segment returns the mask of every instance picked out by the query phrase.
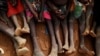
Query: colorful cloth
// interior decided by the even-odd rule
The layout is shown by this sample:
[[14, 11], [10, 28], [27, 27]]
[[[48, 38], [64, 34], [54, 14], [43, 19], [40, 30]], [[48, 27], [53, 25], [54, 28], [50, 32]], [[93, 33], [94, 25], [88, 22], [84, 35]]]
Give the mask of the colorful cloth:
[[50, 20], [51, 18], [51, 17], [50, 13], [46, 10], [44, 10], [43, 15], [44, 19]]
[[22, 3], [21, 4], [21, 0], [18, 0], [18, 3], [16, 7], [14, 7], [10, 4], [9, 0], [8, 1], [8, 12], [7, 13], [8, 17], [12, 17], [10, 16], [20, 13], [24, 11], [24, 7]]
[[[43, 10], [44, 8], [43, 14], [42, 14], [44, 19], [50, 20], [51, 19], [51, 15], [50, 15], [49, 11], [48, 11], [46, 6], [44, 6]], [[30, 3], [34, 6], [36, 11], [37, 11], [37, 13], [41, 12], [41, 7], [39, 6], [42, 6], [34, 1], [36, 0], [29, 0]], [[30, 13], [30, 18], [32, 15], [32, 13]], [[29, 11], [28, 14], [29, 16]], [[33, 3], [34, 3], [34, 4], [33, 5]], [[33, 16], [34, 18], [34, 15]]]
[[81, 16], [83, 9], [82, 11], [83, 7], [82, 4], [79, 2], [77, 2], [77, 5], [76, 3], [75, 8], [73, 12], [73, 16], [76, 18], [79, 18]]
[[51, 18], [51, 16], [48, 10], [47, 9], [46, 5], [44, 8], [43, 15], [44, 19], [50, 20]]
[[30, 19], [34, 16], [33, 15], [28, 8], [27, 10], [26, 8], [26, 14], [29, 20]]

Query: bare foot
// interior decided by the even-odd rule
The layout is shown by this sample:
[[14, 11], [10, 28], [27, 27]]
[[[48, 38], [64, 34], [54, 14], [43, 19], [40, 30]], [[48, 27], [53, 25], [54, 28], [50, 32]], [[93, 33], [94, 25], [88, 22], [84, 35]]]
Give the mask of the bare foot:
[[30, 31], [28, 27], [23, 27], [25, 28], [22, 28], [21, 32], [24, 33], [30, 33]]
[[86, 54], [90, 56], [94, 56], [95, 52], [94, 54], [94, 51], [92, 51], [88, 50], [85, 46], [81, 46], [79, 50], [80, 53]]
[[68, 51], [66, 52], [69, 54], [73, 53], [77, 50], [73, 47], [70, 47]]
[[16, 51], [18, 56], [20, 56], [25, 54], [30, 51], [29, 50], [27, 47], [22, 47], [24, 48], [18, 48]]
[[90, 34], [92, 37], [96, 37], [96, 35], [92, 29], [90, 32]]
[[58, 48], [53, 48], [51, 51], [51, 53], [47, 56], [58, 56]]
[[0, 49], [0, 56], [2, 56], [4, 53], [4, 51], [1, 47]]
[[63, 49], [67, 51], [69, 49], [68, 45], [64, 45], [63, 48]]
[[58, 48], [58, 53], [64, 53], [64, 49], [62, 48]]
[[83, 35], [85, 36], [89, 34], [89, 29], [87, 29], [83, 32], [82, 36]]
[[37, 49], [35, 49], [33, 55], [34, 56], [45, 56], [42, 51], [40, 51]]
[[15, 33], [16, 36], [18, 36], [22, 34], [21, 31], [21, 27], [17, 27], [19, 28], [16, 28]]
[[24, 47], [26, 43], [26, 39], [23, 38], [19, 36], [16, 36], [15, 38], [18, 44], [19, 49], [20, 48]]

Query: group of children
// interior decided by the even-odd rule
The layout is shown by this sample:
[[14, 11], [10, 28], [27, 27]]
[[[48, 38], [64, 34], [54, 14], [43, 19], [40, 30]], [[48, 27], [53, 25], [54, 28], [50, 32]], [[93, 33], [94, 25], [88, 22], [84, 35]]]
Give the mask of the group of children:
[[[91, 51], [87, 49], [84, 43], [84, 37], [87, 35], [91, 35], [93, 37], [97, 37], [97, 35], [100, 35], [100, 34], [98, 34], [96, 35], [94, 31], [97, 24], [94, 22], [90, 23], [97, 17], [91, 17], [95, 14], [93, 12], [94, 4], [94, 0], [56, 0], [58, 1], [54, 0], [4, 0], [0, 1], [0, 30], [6, 33], [12, 37], [16, 51], [18, 56], [23, 55], [29, 51], [29, 50], [26, 46], [25, 48], [26, 40], [26, 39], [20, 36], [23, 35], [25, 33], [30, 33], [31, 36], [34, 49], [33, 52], [33, 56], [45, 56], [44, 54], [41, 50], [39, 44], [38, 46], [36, 30], [35, 26], [35, 22], [45, 22], [47, 26], [49, 34], [51, 38], [51, 51], [48, 56], [58, 56], [58, 53], [62, 53], [66, 51], [67, 51], [68, 54], [72, 53], [76, 51], [74, 41], [74, 29], [73, 24], [75, 20], [77, 20], [79, 25], [79, 31], [80, 45], [79, 47], [81, 52], [90, 55], [88, 56], [96, 54], [93, 52], [95, 51]], [[64, 46], [60, 38], [60, 25], [63, 32], [64, 42]], [[23, 26], [19, 24], [18, 17], [18, 16], [22, 19], [23, 23]], [[1, 53], [4, 53], [3, 49], [1, 47]], [[99, 50], [98, 52], [100, 52]]]

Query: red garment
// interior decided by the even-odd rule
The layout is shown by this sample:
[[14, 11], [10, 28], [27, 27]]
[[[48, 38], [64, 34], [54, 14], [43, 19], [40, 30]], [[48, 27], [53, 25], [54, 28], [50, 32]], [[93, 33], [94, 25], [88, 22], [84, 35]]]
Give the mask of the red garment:
[[16, 7], [14, 7], [10, 4], [9, 0], [8, 1], [8, 12], [7, 13], [8, 17], [13, 16], [11, 15], [15, 15], [22, 12], [24, 9], [24, 7], [20, 0], [18, 0], [18, 3]]
[[43, 15], [44, 18], [48, 20], [51, 20], [51, 16], [49, 12], [50, 11], [44, 10]]

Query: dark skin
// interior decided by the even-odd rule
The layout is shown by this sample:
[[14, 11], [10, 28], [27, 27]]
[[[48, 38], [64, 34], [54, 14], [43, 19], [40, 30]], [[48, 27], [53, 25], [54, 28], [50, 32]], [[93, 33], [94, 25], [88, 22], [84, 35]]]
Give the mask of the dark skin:
[[[94, 52], [87, 49], [84, 43], [84, 36], [81, 34], [84, 32], [85, 26], [85, 7], [83, 6], [82, 8], [82, 12], [81, 16], [77, 18], [79, 25], [79, 31], [80, 35], [79, 33], [80, 41], [80, 47], [79, 52], [90, 55], [94, 55]], [[72, 14], [69, 20], [70, 28], [69, 29], [71, 33], [71, 35], [70, 35], [73, 40], [73, 33], [72, 35], [73, 31], [73, 24], [75, 20], [75, 18]], [[74, 11], [73, 10], [75, 5], [74, 5], [77, 1], [72, 0], [75, 2], [73, 3], [72, 4], [72, 8], [71, 6], [70, 12]], [[72, 48], [74, 45], [74, 41], [72, 44]], [[76, 50], [74, 49], [76, 48], [72, 49], [72, 50]], [[71, 51], [70, 50], [70, 52], [71, 52]]]
[[[32, 5], [28, 0], [25, 0], [25, 2], [32, 13], [33, 14], [34, 14], [35, 19], [39, 20], [38, 19], [38, 15], [37, 12], [36, 12], [34, 7]], [[34, 10], [33, 11], [33, 9], [34, 9]]]
[[[50, 18], [50, 20], [48, 20], [46, 19], [45, 21], [47, 25], [50, 37], [51, 37], [51, 43], [52, 47], [51, 45], [51, 51], [49, 55], [47, 56], [58, 56], [58, 48], [55, 35], [54, 32], [53, 25]], [[42, 4], [42, 7], [45, 6], [45, 2], [48, 0], [44, 0], [44, 4]], [[47, 9], [46, 7], [47, 11], [49, 10]], [[50, 16], [51, 16], [51, 15], [50, 14]], [[44, 19], [45, 19], [45, 18], [44, 17]]]
[[[44, 19], [42, 15], [44, 9], [43, 5], [44, 7], [45, 0], [41, 0], [41, 3], [39, 3], [40, 1], [39, 0], [33, 1], [33, 4], [32, 4], [27, 0], [25, 0], [26, 3], [29, 9], [32, 13], [34, 16], [34, 17], [37, 21], [38, 22], [43, 22]], [[35, 23], [33, 18], [31, 19], [27, 17], [29, 26], [30, 26], [30, 31], [32, 39], [33, 43], [32, 41], [34, 49], [33, 52], [33, 56], [45, 56], [40, 47], [39, 46], [37, 39], [37, 35], [35, 29], [36, 31], [35, 27]], [[36, 5], [36, 3], [39, 4], [37, 3], [41, 4], [41, 8], [40, 6], [41, 10], [40, 13], [35, 10], [36, 8], [32, 5]]]
[[[85, 12], [86, 12], [86, 27], [85, 27], [85, 31], [83, 32], [83, 35], [87, 35], [90, 34], [92, 37], [96, 37], [96, 34], [94, 33], [94, 29], [96, 25], [95, 23], [93, 24], [90, 22], [92, 20], [93, 21], [93, 19], [91, 18], [92, 12], [93, 9], [92, 8], [93, 8], [93, 3], [95, 2], [93, 0], [88, 0], [84, 2], [84, 1], [81, 1], [85, 5], [86, 9]], [[91, 27], [92, 26], [92, 27]], [[91, 27], [91, 28], [90, 27]]]
[[55, 36], [52, 23], [51, 24], [51, 20], [46, 20], [46, 21], [48, 28], [51, 39], [52, 42], [51, 43], [52, 45], [50, 54], [47, 56], [58, 56], [58, 46], [57, 45]]
[[80, 37], [80, 50], [79, 48], [80, 53], [82, 53], [86, 54], [90, 56], [95, 54], [94, 51], [91, 51], [85, 46], [84, 39], [85, 36], [82, 35], [82, 32], [84, 32], [85, 26], [85, 20], [84, 20], [85, 18], [84, 17], [85, 15], [82, 16], [83, 20], [84, 21], [81, 20], [79, 20], [80, 24], [79, 27], [80, 25], [80, 34], [81, 32]]
[[[6, 34], [11, 37], [12, 41], [13, 41], [14, 45], [17, 55], [24, 55], [25, 53], [29, 51], [26, 47], [20, 48], [20, 43], [18, 39], [18, 38], [23, 41], [23, 40], [24, 39], [19, 36], [14, 36], [14, 28], [12, 27], [7, 26], [6, 24], [1, 21], [0, 22], [0, 31]], [[19, 53], [20, 53], [21, 54], [19, 54]]]
[[[82, 11], [81, 16], [77, 18], [79, 25], [79, 31], [80, 35], [79, 33], [80, 41], [80, 47], [79, 52], [89, 55], [89, 56], [94, 55], [94, 51], [92, 51], [88, 50], [84, 43], [84, 38], [85, 36], [81, 34], [84, 32], [85, 28], [86, 17], [85, 16], [85, 7], [82, 3]], [[71, 16], [70, 21], [71, 23], [70, 24], [74, 22], [75, 18], [76, 17]], [[71, 7], [71, 11], [73, 11], [74, 6], [73, 7], [72, 9]], [[73, 4], [74, 5], [75, 1]], [[76, 2], [77, 2], [77, 1], [76, 0]], [[70, 29], [71, 29], [71, 28], [70, 27]], [[72, 29], [73, 29], [73, 28], [72, 27]]]
[[[23, 44], [23, 40], [27, 41], [25, 39], [22, 38], [20, 38], [20, 36], [14, 36], [14, 28], [13, 25], [11, 24], [11, 22], [8, 17], [8, 18], [6, 13], [8, 8], [7, 6], [7, 1], [5, 0], [6, 2], [1, 4], [0, 6], [2, 7], [0, 8], [0, 15], [1, 17], [0, 18], [1, 20], [0, 20], [0, 30], [10, 36], [14, 43], [14, 45], [16, 45], [16, 46], [14, 46], [16, 48], [16, 52], [19, 52], [19, 50], [21, 50], [22, 53], [24, 50], [27, 51], [28, 51], [22, 48], [22, 49], [17, 49], [25, 45], [22, 45]], [[18, 40], [22, 40], [22, 42]], [[5, 5], [2, 5], [2, 4], [5, 4]], [[2, 19], [4, 19], [2, 20]], [[19, 37], [17, 38], [17, 37]], [[4, 0], [3, 0], [4, 1]]]
[[[33, 56], [46, 56], [44, 54], [39, 46], [37, 39], [36, 28], [35, 27], [35, 23], [33, 18], [30, 18], [27, 16], [28, 23], [30, 28], [31, 38], [32, 36], [32, 41], [34, 49], [33, 52]], [[37, 11], [35, 11], [36, 8], [27, 0], [25, 0], [25, 2], [29, 9], [32, 13], [33, 14], [35, 19], [39, 22], [42, 20], [40, 19], [43, 19], [41, 14], [41, 18], [38, 17], [39, 15]], [[41, 0], [43, 4], [45, 1]], [[35, 4], [35, 2], [32, 3]], [[44, 6], [44, 4], [41, 5]], [[40, 1], [39, 0], [39, 2], [40, 2]]]
[[58, 44], [58, 52], [61, 53], [63, 52], [63, 48], [62, 43], [60, 37], [60, 27], [59, 29], [60, 22], [56, 20], [58, 19], [55, 17], [53, 17], [53, 21], [55, 18], [54, 25], [54, 29], [56, 36], [56, 37]]
[[[28, 19], [31, 31], [32, 34], [31, 34], [33, 41], [34, 49], [33, 53], [34, 51], [33, 56], [35, 55], [36, 56], [44, 56], [44, 55], [39, 46], [37, 42], [37, 38], [36, 40], [37, 36], [35, 30], [35, 25], [34, 20], [27, 17]], [[51, 41], [52, 45], [51, 51], [49, 55], [50, 56], [57, 56], [58, 49], [57, 44], [56, 42], [54, 33], [53, 28], [51, 21], [52, 20], [45, 20], [46, 23], [49, 30], [49, 32], [51, 39], [52, 43]], [[41, 20], [37, 22], [44, 21], [44, 19], [42, 15], [42, 12], [43, 14], [45, 3], [44, 5], [45, 1], [46, 0], [41, 0], [42, 3], [41, 8], [42, 8], [40, 14], [39, 13], [40, 16], [38, 20]], [[28, 5], [29, 8], [30, 6], [29, 10], [30, 8], [31, 12], [35, 10], [33, 9], [31, 4], [27, 1], [26, 2]], [[29, 4], [30, 4], [31, 5], [29, 5]], [[33, 14], [34, 14], [34, 13], [33, 12]]]
[[[44, 4], [45, 0], [34, 0], [36, 1], [31, 4], [28, 0], [25, 0], [25, 2], [32, 13], [33, 14], [34, 14], [35, 19], [39, 22], [43, 22], [44, 20], [43, 16], [42, 15], [44, 8]], [[40, 9], [40, 11], [36, 10], [38, 11], [35, 10], [39, 8], [35, 8], [34, 5], [36, 6], [36, 4], [38, 4]]]
[[12, 18], [14, 23], [16, 27], [15, 31], [15, 35], [18, 36], [22, 35], [24, 33], [31, 33], [29, 31], [29, 27], [27, 23], [26, 18], [23, 12], [21, 13], [20, 14], [23, 19], [24, 26], [23, 27], [23, 28], [19, 25], [17, 17], [17, 15], [14, 15], [10, 17]]
[[[9, 9], [7, 8], [8, 6], [7, 6], [7, 0], [5, 0], [5, 3], [4, 2], [0, 5], [1, 6], [0, 11], [1, 13], [0, 14], [1, 18], [0, 18], [2, 23], [5, 23], [5, 25], [3, 27], [2, 24], [1, 25], [2, 27], [4, 28], [3, 30], [7, 31], [7, 30], [5, 30], [8, 27], [8, 28], [12, 28], [10, 30], [14, 30], [14, 28], [13, 25], [11, 24], [11, 21], [9, 21], [8, 17], [7, 17], [6, 12], [7, 12], [7, 9]], [[10, 32], [9, 30], [8, 33], [10, 33], [10, 34], [14, 34], [13, 31]], [[4, 6], [3, 4], [5, 4]], [[6, 27], [6, 26], [8, 26]], [[2, 20], [3, 19], [3, 20]], [[5, 27], [5, 28], [4, 27]]]
[[10, 27], [12, 27], [11, 24], [11, 23], [8, 19], [7, 14], [6, 16], [6, 12], [3, 11], [0, 13], [1, 21], [5, 23]]
[[0, 3], [0, 18], [1, 16], [0, 20], [7, 24], [10, 28], [12, 26], [9, 24], [11, 24], [8, 19], [7, 14], [8, 13], [6, 13], [8, 9], [7, 0], [1, 0]]
[[54, 11], [54, 15], [55, 13], [57, 17], [61, 19], [63, 19], [67, 16], [63, 14], [64, 13], [60, 11], [52, 2], [48, 1], [47, 2], [47, 3], [50, 8], [50, 11], [51, 9], [53, 13]]
[[[33, 42], [32, 42], [34, 47], [33, 54], [33, 56], [44, 56], [44, 55], [40, 49], [39, 45], [38, 45], [37, 41], [36, 37], [37, 38], [35, 30], [35, 24], [33, 18], [30, 18], [30, 17], [26, 15], [30, 29], [31, 33], [30, 31], [31, 35]], [[27, 0], [24, 1], [25, 4], [23, 5], [30, 7], [28, 8], [32, 11], [30, 12], [36, 11], [34, 9], [36, 8], [33, 9], [32, 4]], [[27, 8], [27, 7], [26, 6], [26, 8]], [[37, 13], [38, 12], [36, 12], [36, 13]], [[34, 17], [35, 17], [35, 16], [34, 15]]]
[[[28, 24], [27, 24], [26, 17], [25, 17], [24, 11], [20, 12], [18, 15], [20, 15], [21, 18], [23, 19], [23, 24], [25, 25], [21, 28], [20, 24], [18, 23], [18, 20], [17, 20], [17, 15], [13, 15], [11, 17], [15, 25], [16, 26], [15, 33], [16, 36], [22, 35], [23, 33], [29, 33], [29, 27], [28, 27]], [[16, 4], [18, 2], [15, 0], [15, 3], [14, 4]], [[13, 2], [14, 0], [13, 1], [12, 0], [10, 1], [11, 4], [11, 1]], [[12, 3], [13, 7], [14, 7], [13, 3]], [[20, 1], [22, 3], [22, 1]], [[17, 5], [16, 5], [17, 6]]]
[[[64, 0], [66, 3], [65, 5], [63, 5], [64, 3], [62, 2], [63, 4], [61, 5], [60, 4], [56, 4], [56, 2], [54, 0], [53, 1], [49, 1], [47, 3], [50, 9], [50, 10], [52, 12], [51, 14], [52, 14], [53, 20], [54, 22], [53, 23], [54, 23], [54, 30], [56, 35], [57, 41], [58, 42], [58, 51], [59, 53], [62, 53], [64, 50], [69, 50], [69, 43], [68, 43], [68, 27], [67, 27], [67, 21], [66, 21], [66, 17], [69, 10], [66, 11], [67, 13], [65, 14], [62, 12], [62, 10], [60, 11], [60, 9], [56, 6], [59, 5], [63, 7], [67, 4], [67, 0]], [[65, 39], [65, 43], [64, 46], [62, 46], [62, 43], [60, 38], [60, 26], [62, 27], [63, 34]], [[57, 1], [57, 3], [59, 3], [60, 2], [60, 0], [59, 1]], [[54, 15], [56, 15], [55, 17]], [[54, 2], [52, 3], [52, 2]], [[55, 3], [53, 4], [53, 3]], [[69, 7], [68, 8], [69, 9]], [[55, 13], [53, 14], [53, 13]], [[63, 50], [63, 49], [65, 49]], [[56, 4], [56, 5], [55, 4]]]
[[32, 39], [32, 41], [34, 48], [33, 52], [33, 56], [44, 56], [43, 52], [42, 51], [39, 46], [37, 39], [37, 35], [35, 30], [36, 30], [35, 26], [34, 19], [31, 19], [29, 22], [30, 31]]
[[[59, 34], [60, 32], [59, 32], [59, 23], [57, 23], [58, 21], [56, 20], [56, 21], [54, 21], [55, 23], [54, 23], [54, 30], [55, 30], [55, 34], [56, 34], [57, 42], [58, 42], [58, 49], [59, 49], [58, 52], [62, 52], [62, 44], [60, 39], [60, 34]], [[47, 1], [50, 8], [51, 8], [51, 11], [52, 9], [55, 9], [55, 11], [52, 11], [56, 13], [60, 13], [58, 11], [56, 11], [57, 9], [56, 7], [54, 7], [54, 5], [48, 1]], [[56, 17], [53, 17], [53, 19], [57, 19]], [[53, 8], [52, 7], [53, 7]], [[52, 15], [52, 14], [51, 14]], [[57, 23], [57, 24], [56, 23]], [[56, 25], [55, 25], [56, 24]]]

